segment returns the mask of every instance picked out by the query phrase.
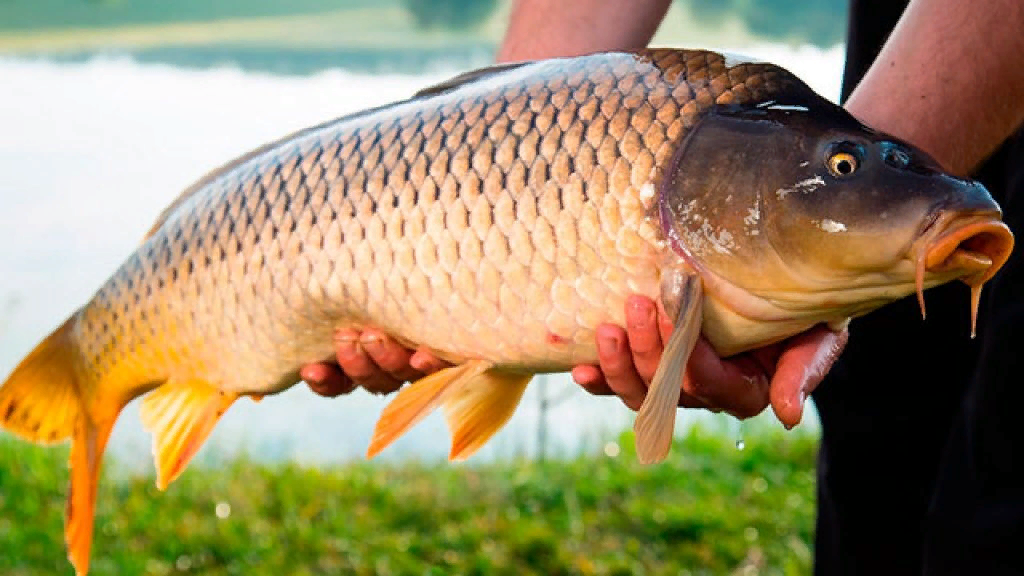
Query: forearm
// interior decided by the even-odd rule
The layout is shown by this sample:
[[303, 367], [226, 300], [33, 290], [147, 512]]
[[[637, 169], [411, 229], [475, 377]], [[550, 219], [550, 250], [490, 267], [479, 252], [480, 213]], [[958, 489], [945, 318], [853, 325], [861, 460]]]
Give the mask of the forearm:
[[506, 34], [497, 55], [497, 61], [502, 62], [580, 55], [600, 51], [641, 49], [649, 43], [670, 5], [672, 0], [515, 0]]
[[988, 0], [973, 2], [958, 0], [913, 0], [877, 59], [849, 98], [846, 107], [853, 115], [870, 126], [908, 141], [929, 153], [946, 168], [960, 175], [969, 174], [1024, 122], [1024, 68], [1020, 59], [1024, 51], [1024, 4], [1018, 0]]

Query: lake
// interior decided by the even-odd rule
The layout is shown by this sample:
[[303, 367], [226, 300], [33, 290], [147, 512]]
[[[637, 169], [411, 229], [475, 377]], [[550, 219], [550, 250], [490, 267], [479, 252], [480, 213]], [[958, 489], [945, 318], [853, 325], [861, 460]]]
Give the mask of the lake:
[[[309, 74], [273, 74], [243, 70], [230, 65], [202, 68], [143, 62], [128, 57], [96, 56], [73, 62], [14, 58], [0, 58], [0, 175], [0, 279], [0, 375], [6, 375], [34, 344], [80, 306], [137, 245], [159, 211], [184, 188], [212, 168], [267, 141], [333, 117], [403, 98], [460, 70], [397, 75], [355, 73], [338, 67]], [[290, 458], [309, 463], [340, 461], [363, 455], [376, 418], [387, 400], [359, 392], [333, 400], [318, 398], [301, 385], [258, 404], [243, 399], [221, 421], [200, 457], [209, 459], [243, 450], [260, 459]], [[563, 375], [546, 376], [548, 395], [566, 397], [549, 416], [549, 437], [553, 450], [568, 454], [599, 448], [632, 423], [632, 413], [615, 399], [590, 397]], [[828, 99], [838, 98], [843, 59], [841, 46], [830, 50], [767, 44], [732, 49], [728, 46], [701, 46], [746, 54], [787, 66]], [[533, 385], [507, 427], [478, 455], [479, 459], [536, 453], [539, 386]], [[380, 457], [436, 459], [448, 455], [448, 435], [437, 413], [396, 442]], [[137, 401], [124, 413], [111, 439], [111, 451], [125, 464], [149, 465], [149, 439], [138, 422]], [[681, 427], [698, 420], [732, 429], [730, 420], [702, 412], [683, 411], [678, 421]], [[818, 423], [812, 410], [804, 422], [813, 431]]]

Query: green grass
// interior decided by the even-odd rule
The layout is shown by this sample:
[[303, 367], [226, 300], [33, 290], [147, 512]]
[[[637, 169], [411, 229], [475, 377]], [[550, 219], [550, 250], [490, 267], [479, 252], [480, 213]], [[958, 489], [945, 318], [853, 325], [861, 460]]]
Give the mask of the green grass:
[[[98, 575], [194, 573], [218, 575], [407, 574], [808, 574], [813, 530], [815, 437], [772, 429], [747, 433], [746, 448], [740, 452], [726, 435], [696, 430], [678, 441], [667, 463], [646, 468], [635, 463], [632, 436], [623, 435], [618, 456], [586, 455], [567, 461], [509, 461], [485, 464], [363, 463], [316, 468], [288, 464], [268, 465], [241, 458], [217, 468], [191, 468], [164, 494], [154, 489], [152, 478], [129, 475], [108, 462], [100, 491], [92, 573]], [[0, 441], [0, 573], [7, 575], [70, 574], [62, 542], [67, 448], [41, 448], [6, 439]], [[231, 514], [222, 520], [215, 511], [226, 504]]]

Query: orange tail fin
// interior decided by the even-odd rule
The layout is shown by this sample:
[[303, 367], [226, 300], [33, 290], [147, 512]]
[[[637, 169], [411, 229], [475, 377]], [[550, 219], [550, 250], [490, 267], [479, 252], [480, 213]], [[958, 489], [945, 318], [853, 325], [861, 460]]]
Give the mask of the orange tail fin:
[[74, 363], [76, 349], [70, 335], [75, 316], [72, 317], [39, 344], [17, 367], [0, 388], [0, 426], [23, 439], [40, 444], [51, 444], [65, 440], [72, 435], [81, 412], [78, 385]]
[[88, 414], [83, 393], [95, 394], [97, 387], [95, 383], [86, 381], [88, 372], [81, 362], [79, 350], [72, 333], [78, 314], [75, 314], [36, 347], [18, 366], [0, 388], [0, 426], [26, 440], [42, 444], [51, 444], [72, 438], [70, 492], [68, 498], [65, 534], [69, 557], [79, 576], [87, 574], [93, 528], [96, 493], [102, 455], [117, 416], [129, 399], [121, 399], [115, 394], [108, 396], [119, 400], [103, 406], [103, 414]]
[[66, 509], [65, 540], [67, 546], [69, 559], [74, 567], [78, 576], [83, 576], [88, 573], [95, 516], [95, 506], [102, 454], [113, 426], [113, 421], [99, 425], [92, 423], [86, 415], [81, 420], [72, 442], [71, 459], [71, 479]]

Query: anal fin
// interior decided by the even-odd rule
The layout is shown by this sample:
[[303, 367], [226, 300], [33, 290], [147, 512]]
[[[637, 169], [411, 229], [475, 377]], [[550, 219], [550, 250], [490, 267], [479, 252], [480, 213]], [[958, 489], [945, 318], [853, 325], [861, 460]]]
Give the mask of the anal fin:
[[153, 453], [156, 461], [158, 489], [163, 490], [184, 471], [190, 461], [199, 450], [223, 414], [239, 396], [234, 393], [224, 392], [203, 381], [197, 380], [169, 381], [150, 393], [143, 399], [140, 411], [143, 426], [153, 434]]
[[384, 408], [377, 422], [367, 452], [367, 458], [373, 458], [412, 427], [444, 403], [448, 396], [491, 368], [491, 363], [479, 360], [473, 360], [468, 362], [432, 373], [401, 389], [391, 402]]
[[452, 435], [449, 459], [453, 461], [465, 460], [487, 443], [509, 420], [517, 408], [525, 390], [532, 378], [533, 374], [502, 373], [491, 370], [481, 374], [447, 397], [443, 404], [447, 422]]
[[680, 308], [672, 333], [666, 345], [645, 399], [638, 412], [634, 425], [637, 456], [642, 465], [663, 461], [671, 447], [683, 379], [687, 363], [701, 331], [703, 306], [703, 287], [699, 276], [693, 274], [687, 276], [681, 292]]

